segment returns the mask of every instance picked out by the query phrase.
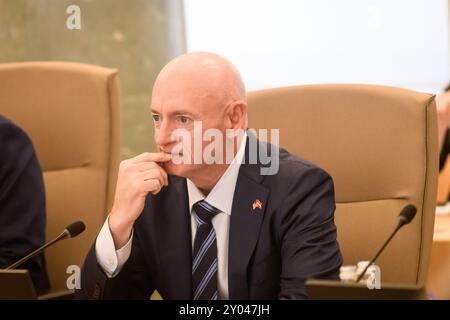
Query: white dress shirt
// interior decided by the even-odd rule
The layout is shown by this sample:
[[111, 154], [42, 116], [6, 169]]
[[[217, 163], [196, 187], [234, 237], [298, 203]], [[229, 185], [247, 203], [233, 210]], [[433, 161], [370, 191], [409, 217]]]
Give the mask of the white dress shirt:
[[[240, 167], [244, 157], [247, 133], [244, 133], [239, 149], [233, 161], [206, 198], [202, 192], [195, 186], [193, 182], [187, 179], [187, 187], [191, 217], [192, 249], [193, 250], [195, 236], [197, 228], [196, 220], [193, 214], [192, 208], [195, 203], [203, 199], [210, 204], [221, 211], [211, 220], [216, 234], [218, 261], [218, 291], [220, 299], [228, 299], [229, 295], [228, 290], [228, 258], [230, 218], [235, 188]], [[132, 239], [132, 234], [128, 243], [118, 250], [115, 249], [107, 218], [97, 238], [95, 247], [97, 260], [100, 265], [108, 277], [113, 277], [118, 274], [129, 257], [131, 253]]]

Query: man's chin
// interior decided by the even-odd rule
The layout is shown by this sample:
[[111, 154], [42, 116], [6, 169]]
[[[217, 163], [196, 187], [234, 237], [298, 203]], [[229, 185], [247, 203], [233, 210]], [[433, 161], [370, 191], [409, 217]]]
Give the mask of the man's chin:
[[192, 166], [184, 164], [174, 164], [174, 163], [170, 161], [163, 164], [163, 167], [167, 174], [170, 175], [178, 176], [183, 177], [188, 177], [189, 173], [192, 169]]

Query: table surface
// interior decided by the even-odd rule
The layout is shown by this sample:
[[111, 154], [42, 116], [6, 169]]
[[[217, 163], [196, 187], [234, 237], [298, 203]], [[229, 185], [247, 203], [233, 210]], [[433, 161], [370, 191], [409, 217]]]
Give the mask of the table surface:
[[435, 218], [434, 234], [433, 239], [434, 242], [439, 242], [441, 241], [450, 242], [450, 214], [437, 214]]

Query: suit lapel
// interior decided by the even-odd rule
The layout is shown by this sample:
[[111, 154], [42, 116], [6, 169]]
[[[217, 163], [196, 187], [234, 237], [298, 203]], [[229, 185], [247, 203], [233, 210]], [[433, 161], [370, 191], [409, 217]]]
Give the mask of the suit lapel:
[[[257, 164], [242, 164], [240, 170], [236, 185], [233, 201], [230, 224], [229, 245], [229, 278], [228, 282], [230, 299], [249, 299], [247, 275], [247, 267], [255, 249], [264, 215], [269, 194], [269, 190], [260, 183], [264, 177], [260, 175], [260, 166]], [[249, 144], [247, 140], [245, 163], [248, 163], [248, 154]], [[261, 209], [257, 204], [258, 199], [261, 204]], [[249, 139], [255, 138], [250, 134]]]

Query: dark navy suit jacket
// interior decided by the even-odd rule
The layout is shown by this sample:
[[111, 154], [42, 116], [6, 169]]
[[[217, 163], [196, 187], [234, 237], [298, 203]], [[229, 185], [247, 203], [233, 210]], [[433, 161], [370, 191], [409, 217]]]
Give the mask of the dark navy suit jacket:
[[[31, 142], [26, 133], [6, 118], [0, 116], [0, 268], [5, 268], [32, 251], [43, 245], [45, 241], [46, 214], [45, 205], [45, 194], [42, 173]], [[30, 273], [38, 294], [45, 293], [49, 288], [49, 283], [46, 271], [44, 256], [40, 255], [19, 266], [20, 269], [28, 269]]]
[[[335, 202], [332, 178], [322, 169], [279, 148], [279, 172], [275, 175], [261, 175], [261, 164], [249, 164], [249, 144], [247, 140], [245, 164], [241, 164], [234, 195], [230, 222], [229, 247], [229, 269], [228, 286], [230, 299], [299, 299], [306, 298], [304, 281], [309, 278], [337, 279], [342, 261], [340, 250], [336, 238], [336, 229], [334, 221]], [[154, 290], [158, 291], [164, 299], [192, 299], [191, 268], [191, 227], [186, 179], [170, 175], [168, 187], [163, 188], [157, 196], [149, 195], [142, 213], [135, 223], [131, 256], [117, 277], [109, 279], [97, 263], [94, 246], [88, 254], [81, 275], [81, 289], [77, 291], [77, 298], [93, 299], [148, 299]], [[253, 208], [254, 200], [261, 200], [262, 208]], [[267, 148], [267, 144], [255, 140], [260, 147]], [[255, 139], [252, 134], [248, 139]]]

